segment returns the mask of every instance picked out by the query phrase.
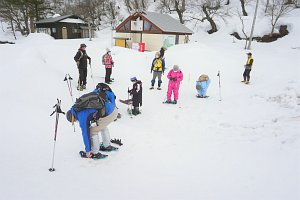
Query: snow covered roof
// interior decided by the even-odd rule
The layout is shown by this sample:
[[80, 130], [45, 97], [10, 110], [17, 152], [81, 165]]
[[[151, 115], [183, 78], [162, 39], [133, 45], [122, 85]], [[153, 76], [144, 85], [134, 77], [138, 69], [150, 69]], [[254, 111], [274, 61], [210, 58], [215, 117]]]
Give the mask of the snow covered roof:
[[162, 31], [167, 32], [175, 32], [188, 33], [192, 34], [194, 32], [192, 31], [182, 24], [180, 22], [169, 15], [167, 14], [163, 14], [152, 12], [143, 12], [146, 14], [142, 15], [146, 18], [161, 29]]
[[64, 19], [58, 22], [72, 23], [84, 24], [87, 22], [85, 22], [81, 19], [65, 18], [67, 19]]
[[171, 33], [182, 34], [186, 34], [190, 35], [194, 32], [188, 28], [177, 20], [167, 14], [164, 14], [152, 12], [145, 11], [147, 12], [137, 12], [130, 16], [125, 20], [116, 28], [117, 32], [119, 31], [122, 32], [131, 32], [130, 28], [128, 28], [124, 29], [123, 26], [128, 23], [128, 21], [136, 20], [139, 17], [141, 17], [155, 26], [155, 27], [160, 30], [155, 30], [156, 33]]
[[76, 23], [87, 23], [85, 22], [79, 17], [75, 15], [63, 15], [65, 16], [60, 16], [52, 18], [43, 19], [36, 22], [36, 24], [40, 24], [51, 23], [59, 22]]

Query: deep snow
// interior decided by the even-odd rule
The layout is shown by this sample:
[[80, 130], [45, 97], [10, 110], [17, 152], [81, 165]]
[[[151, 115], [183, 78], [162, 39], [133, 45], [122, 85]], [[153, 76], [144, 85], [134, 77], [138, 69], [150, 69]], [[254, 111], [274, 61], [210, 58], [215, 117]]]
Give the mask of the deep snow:
[[[64, 116], [60, 116], [56, 146], [54, 172], [50, 173], [53, 145], [55, 116], [49, 117], [57, 98], [61, 98], [63, 111], [67, 111], [72, 103], [64, 77], [68, 73], [76, 80], [78, 75], [73, 58], [80, 43], [87, 43], [87, 53], [92, 57], [92, 66], [95, 83], [103, 81], [104, 69], [101, 64], [101, 57], [107, 47], [111, 46], [110, 30], [102, 31], [97, 39], [55, 40], [45, 34], [32, 34], [27, 37], [16, 41], [15, 45], [0, 45], [1, 65], [2, 76], [0, 87], [2, 108], [0, 149], [2, 153], [0, 168], [0, 199], [122, 199], [190, 199], [221, 200], [295, 200], [300, 198], [299, 144], [300, 110], [300, 65], [299, 10], [281, 20], [288, 22], [292, 33], [276, 42], [267, 44], [253, 42], [252, 47], [254, 62], [250, 86], [240, 83], [247, 52], [242, 41], [233, 40], [228, 34], [229, 30], [219, 32], [213, 35], [208, 35], [203, 31], [197, 32], [191, 39], [191, 44], [173, 46], [166, 51], [167, 72], [175, 63], [179, 65], [184, 74], [179, 96], [179, 105], [163, 105], [166, 95], [167, 83], [166, 74], [163, 78], [163, 91], [148, 90], [151, 78], [150, 65], [155, 52], [141, 52], [115, 47], [111, 47], [115, 65], [113, 72], [114, 82], [111, 86], [119, 99], [126, 99], [131, 76], [136, 76], [143, 81], [144, 86], [142, 114], [132, 119], [126, 114], [127, 105], [117, 104], [123, 117], [109, 126], [111, 138], [121, 138], [124, 144], [117, 152], [110, 153], [108, 158], [97, 161], [79, 158], [78, 152], [84, 148], [78, 124], [75, 132]], [[208, 90], [209, 99], [195, 99], [195, 81], [201, 73], [209, 74], [212, 82]], [[218, 70], [221, 75], [221, 91], [222, 101], [219, 100]], [[92, 90], [94, 85], [89, 73], [88, 78], [88, 91]], [[76, 97], [80, 95], [73, 80], [73, 92]], [[260, 25], [257, 32], [265, 32], [264, 26]]]

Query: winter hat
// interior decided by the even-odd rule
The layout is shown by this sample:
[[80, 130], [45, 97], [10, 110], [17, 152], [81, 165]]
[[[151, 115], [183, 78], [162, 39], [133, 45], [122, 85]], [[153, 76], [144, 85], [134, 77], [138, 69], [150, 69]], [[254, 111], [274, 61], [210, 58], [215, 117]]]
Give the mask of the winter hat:
[[167, 50], [167, 47], [163, 46], [162, 49]]
[[160, 52], [156, 52], [155, 55], [156, 56], [160, 57]]
[[247, 55], [252, 56], [252, 53], [250, 52], [248, 53], [247, 54]]
[[133, 77], [130, 79], [132, 82], [137, 80], [137, 78], [135, 77]]
[[80, 44], [80, 48], [87, 47], [86, 44], [82, 43], [84, 44]]
[[109, 53], [107, 52], [111, 52], [109, 48], [106, 48], [106, 52]]
[[66, 117], [68, 121], [73, 123], [75, 121], [75, 117], [74, 116], [71, 112], [70, 110], [66, 113]]
[[179, 66], [178, 65], [174, 65], [173, 68], [174, 71], [178, 71], [179, 70]]

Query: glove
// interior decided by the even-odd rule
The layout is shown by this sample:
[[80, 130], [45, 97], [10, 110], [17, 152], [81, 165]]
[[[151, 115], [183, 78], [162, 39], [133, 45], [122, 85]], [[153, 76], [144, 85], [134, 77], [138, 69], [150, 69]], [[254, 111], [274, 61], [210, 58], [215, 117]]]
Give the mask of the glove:
[[177, 81], [177, 80], [176, 76], [174, 79], [173, 77], [173, 81]]

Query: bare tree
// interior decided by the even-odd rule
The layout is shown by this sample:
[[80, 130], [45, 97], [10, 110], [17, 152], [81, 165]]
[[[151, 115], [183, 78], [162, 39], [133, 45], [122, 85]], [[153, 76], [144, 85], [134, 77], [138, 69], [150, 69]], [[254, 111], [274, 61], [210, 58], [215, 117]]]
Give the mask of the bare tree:
[[273, 35], [275, 28], [275, 27], [277, 23], [280, 18], [286, 15], [295, 8], [294, 5], [290, 4], [286, 4], [286, 0], [270, 0], [269, 6], [267, 7], [266, 11], [266, 15], [270, 17], [271, 26], [271, 30], [270, 35]]
[[245, 9], [245, 0], [240, 0], [243, 14], [243, 16], [248, 16], [248, 14]]
[[245, 47], [244, 47], [246, 50], [248, 41], [248, 36], [245, 31], [245, 28], [244, 21], [240, 12], [237, 10], [237, 14], [241, 22], [242, 26], [242, 32], [245, 38], [246, 43], [245, 41]]
[[160, 0], [157, 9], [158, 10], [162, 13], [171, 13], [176, 12], [178, 16], [180, 23], [184, 24], [186, 20], [184, 18], [184, 14], [187, 10], [188, 4], [187, 6], [186, 0]]
[[197, 9], [201, 16], [194, 16], [190, 18], [203, 22], [206, 20], [210, 23], [211, 29], [208, 31], [206, 31], [210, 34], [211, 34], [218, 31], [217, 26], [215, 22], [215, 18], [220, 18], [224, 21], [226, 22], [226, 17], [229, 17], [230, 15], [230, 9], [223, 6], [223, 0], [199, 0], [195, 3], [194, 7]]
[[126, 7], [128, 13], [131, 14], [134, 12], [141, 11], [146, 11], [149, 5], [149, 0], [124, 0], [124, 3]]

